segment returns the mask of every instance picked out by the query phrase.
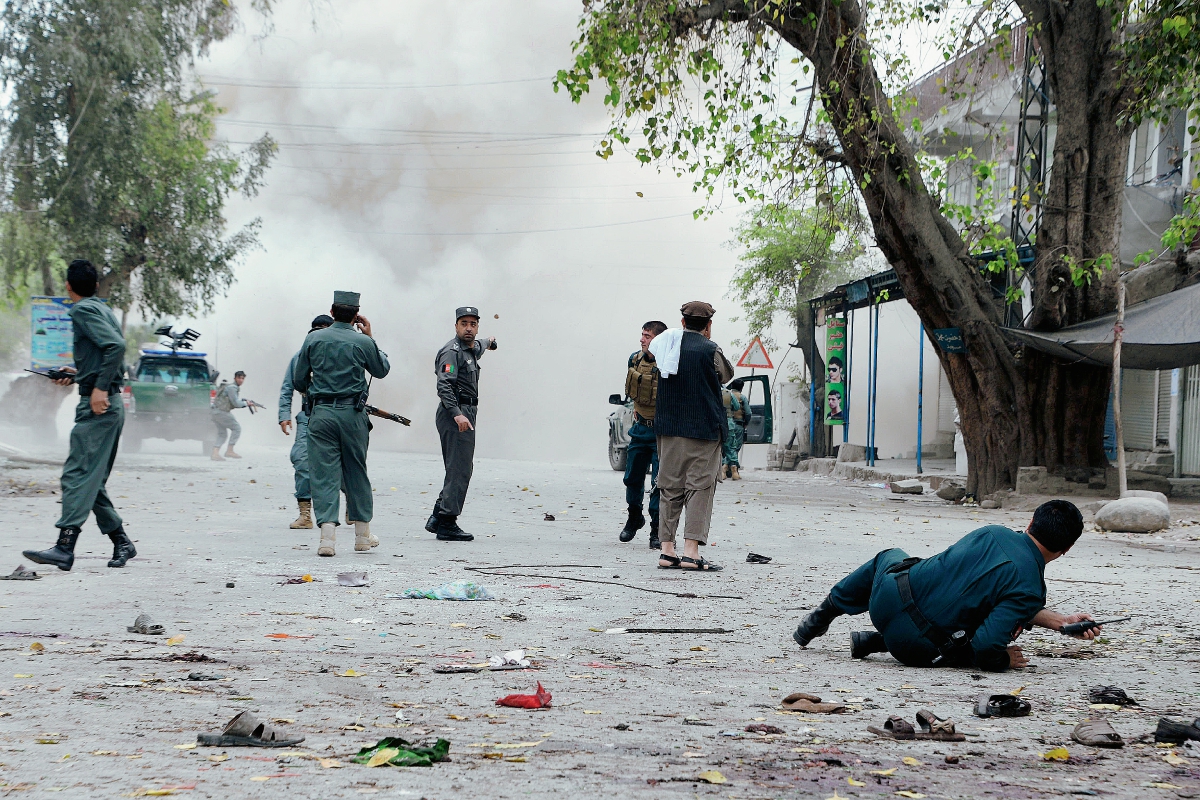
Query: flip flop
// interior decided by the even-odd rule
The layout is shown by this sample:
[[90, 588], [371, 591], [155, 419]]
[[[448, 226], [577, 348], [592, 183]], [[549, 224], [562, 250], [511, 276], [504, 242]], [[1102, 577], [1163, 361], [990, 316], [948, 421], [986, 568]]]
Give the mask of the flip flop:
[[41, 578], [35, 571], [27, 569], [24, 564], [19, 564], [10, 575], [0, 576], [0, 580], [36, 580]]
[[911, 740], [916, 738], [915, 730], [912, 725], [903, 718], [898, 716], [892, 716], [885, 721], [883, 730], [874, 726], [868, 726], [868, 731], [880, 736], [897, 740]]
[[201, 745], [226, 747], [237, 746], [264, 747], [285, 747], [297, 745], [305, 740], [303, 736], [286, 738], [282, 732], [265, 723], [261, 722], [249, 711], [243, 711], [234, 717], [226, 726], [221, 734], [198, 734], [197, 743]]
[[667, 561], [669, 565], [665, 566], [659, 562], [658, 566], [659, 569], [681, 569], [681, 559], [678, 557], [661, 554], [658, 558], [660, 562], [663, 561]]
[[689, 563], [696, 565], [693, 567], [680, 567], [686, 571], [721, 571], [724, 567], [712, 563], [701, 557], [694, 559], [686, 556], [681, 558], [681, 562]]
[[827, 714], [832, 713], [843, 713], [846, 709], [845, 704], [829, 702], [821, 702], [821, 697], [801, 692], [797, 692], [789, 695], [781, 701], [781, 705], [785, 710]]
[[1080, 744], [1097, 747], [1112, 748], [1118, 748], [1123, 747], [1124, 743], [1122, 738], [1107, 720], [1101, 719], [1086, 719], [1075, 727], [1071, 735], [1072, 739]]
[[127, 631], [143, 635], [151, 635], [156, 636], [163, 635], [165, 631], [163, 626], [154, 622], [148, 614], [143, 613], [138, 616], [132, 626], [127, 626]]
[[1030, 703], [1014, 695], [1006, 694], [998, 694], [996, 695], [985, 695], [978, 698], [974, 713], [981, 717], [1019, 717], [1029, 715], [1032, 707]]
[[939, 741], [965, 741], [965, 735], [956, 733], [954, 720], [939, 718], [929, 710], [923, 709], [917, 713], [916, 720], [923, 731], [916, 733], [915, 738]]
[[1100, 686], [1092, 688], [1089, 692], [1088, 697], [1089, 704], [1108, 704], [1122, 706], [1138, 704], [1136, 700], [1129, 697], [1122, 688], [1115, 686]]

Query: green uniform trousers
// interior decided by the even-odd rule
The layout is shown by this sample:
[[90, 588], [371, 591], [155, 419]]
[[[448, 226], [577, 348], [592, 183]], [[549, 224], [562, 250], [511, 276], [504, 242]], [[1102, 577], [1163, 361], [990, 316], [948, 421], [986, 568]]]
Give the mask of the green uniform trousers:
[[76, 408], [75, 423], [70, 435], [69, 453], [61, 477], [62, 515], [55, 525], [59, 528], [80, 528], [87, 520], [89, 512], [93, 512], [101, 532], [107, 534], [122, 526], [122, 519], [116, 511], [106, 491], [105, 485], [115, 460], [124, 420], [124, 409], [120, 395], [109, 395], [110, 407], [104, 414], [97, 416], [90, 410], [90, 397], [81, 397]]
[[373, 516], [373, 499], [371, 486], [366, 469], [368, 442], [368, 420], [365, 412], [356, 410], [352, 401], [345, 401], [337, 404], [321, 403], [315, 405], [308, 421], [308, 447], [309, 477], [314, 514], [318, 525], [329, 523], [339, 524], [339, 492], [345, 490], [348, 515], [351, 520], [370, 522]]

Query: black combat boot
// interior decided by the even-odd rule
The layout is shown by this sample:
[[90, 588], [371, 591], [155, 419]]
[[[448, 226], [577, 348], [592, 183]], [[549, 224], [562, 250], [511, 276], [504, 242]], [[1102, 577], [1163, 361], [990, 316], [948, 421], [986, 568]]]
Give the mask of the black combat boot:
[[818, 607], [808, 614], [793, 634], [793, 638], [802, 648], [807, 646], [811, 640], [825, 634], [832, 620], [843, 614], [833, 603], [828, 595]]
[[458, 525], [456, 521], [458, 517], [446, 515], [441, 515], [439, 519], [439, 524], [437, 528], [436, 539], [444, 541], [473, 541], [474, 536], [462, 530]]
[[635, 536], [637, 531], [644, 527], [646, 521], [643, 515], [641, 507], [630, 505], [628, 508], [628, 517], [624, 527], [619, 536], [620, 542], [630, 542]]
[[658, 533], [659, 527], [659, 520], [653, 516], [650, 521], [649, 544], [649, 549], [661, 550], [661, 544]]
[[851, 655], [853, 659], [862, 659], [874, 653], [887, 652], [887, 648], [882, 634], [876, 631], [851, 632]]
[[438, 510], [435, 508], [425, 525], [425, 530], [431, 533], [437, 533], [440, 521], [440, 516]]
[[59, 537], [54, 547], [43, 551], [25, 550], [22, 555], [36, 563], [52, 565], [63, 571], [71, 571], [74, 559], [73, 551], [81, 529], [77, 527], [61, 528]]
[[132, 542], [124, 531], [123, 526], [119, 526], [116, 530], [107, 534], [114, 544], [113, 558], [108, 562], [108, 567], [117, 568], [124, 567], [129, 559], [136, 557], [137, 552]]

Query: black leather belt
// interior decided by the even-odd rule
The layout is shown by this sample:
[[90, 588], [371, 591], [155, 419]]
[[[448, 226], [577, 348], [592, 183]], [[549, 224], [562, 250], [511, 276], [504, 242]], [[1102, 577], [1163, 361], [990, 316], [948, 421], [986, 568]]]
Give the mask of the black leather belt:
[[312, 399], [313, 405], [321, 405], [326, 404], [330, 405], [353, 404], [357, 401], [358, 395], [348, 395], [344, 396], [319, 396]]
[[929, 621], [916, 605], [911, 586], [909, 570], [922, 559], [914, 557], [910, 557], [888, 568], [887, 572], [895, 574], [898, 592], [905, 611], [923, 638], [927, 639], [939, 653], [931, 664], [937, 665], [955, 650], [969, 644], [966, 632], [961, 630], [950, 633]]
[[[121, 383], [116, 385], [110, 386], [107, 393], [109, 396], [123, 392]], [[79, 390], [79, 395], [82, 397], [90, 396], [94, 389], [80, 385]]]
[[464, 405], [473, 406], [478, 406], [478, 398], [458, 397], [457, 401], [460, 406]]

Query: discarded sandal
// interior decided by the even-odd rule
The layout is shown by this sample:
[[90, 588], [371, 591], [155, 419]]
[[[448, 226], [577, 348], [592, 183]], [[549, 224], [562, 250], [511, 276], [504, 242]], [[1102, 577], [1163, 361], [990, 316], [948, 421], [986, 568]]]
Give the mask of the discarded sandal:
[[197, 743], [201, 745], [226, 747], [237, 746], [264, 747], [285, 747], [297, 745], [305, 740], [303, 736], [288, 737], [282, 732], [258, 720], [250, 711], [243, 711], [234, 717], [226, 726], [221, 734], [198, 734]]
[[679, 560], [685, 564], [690, 564], [695, 565], [690, 567], [686, 566], [680, 566], [684, 571], [721, 571], [723, 567], [712, 563], [701, 557], [695, 559], [684, 556]]
[[766, 564], [772, 562], [772, 557], [766, 556], [752, 552], [747, 554], [746, 561], [748, 563], [755, 563]]
[[1072, 731], [1071, 738], [1078, 743], [1089, 746], [1108, 748], [1123, 748], [1124, 742], [1120, 735], [1106, 719], [1098, 718], [1081, 721]]
[[1030, 703], [1014, 695], [1006, 694], [980, 696], [977, 701], [974, 713], [981, 717], [1018, 717], [1030, 715], [1031, 710]]
[[1122, 706], [1130, 706], [1138, 704], [1136, 700], [1129, 697], [1122, 688], [1114, 686], [1098, 686], [1089, 690], [1088, 697], [1089, 704], [1106, 704]]
[[789, 694], [781, 701], [781, 705], [785, 710], [827, 714], [834, 713], [844, 713], [846, 709], [845, 703], [821, 702], [821, 697], [801, 692]]
[[1166, 743], [1181, 744], [1189, 740], [1200, 741], [1200, 718], [1192, 724], [1177, 722], [1164, 717], [1160, 719], [1154, 735], [1155, 743]]
[[918, 711], [917, 719], [923, 730], [918, 732], [903, 717], [895, 716], [889, 718], [882, 729], [874, 726], [868, 726], [868, 731], [882, 737], [898, 740], [924, 740], [954, 742], [966, 741], [966, 736], [955, 732], [953, 721], [940, 719], [927, 710]]
[[[660, 554], [658, 558], [659, 562], [658, 567], [660, 569], [681, 569], [681, 560], [679, 557]], [[663, 563], [664, 561], [668, 563], [665, 566]]]
[[27, 569], [24, 564], [19, 564], [10, 575], [0, 576], [0, 580], [36, 580], [41, 578], [35, 571]]
[[951, 734], [955, 733], [955, 724], [952, 720], [940, 718], [927, 709], [922, 709], [917, 713], [916, 718], [919, 725], [924, 732], [929, 733], [947, 733]]
[[154, 622], [148, 614], [143, 613], [139, 614], [132, 626], [127, 626], [127, 631], [143, 635], [148, 635], [157, 636], [164, 635], [165, 631], [163, 626]]
[[915, 728], [903, 718], [898, 716], [892, 716], [887, 719], [884, 724], [884, 730], [893, 738], [900, 740], [907, 740], [915, 738]]

